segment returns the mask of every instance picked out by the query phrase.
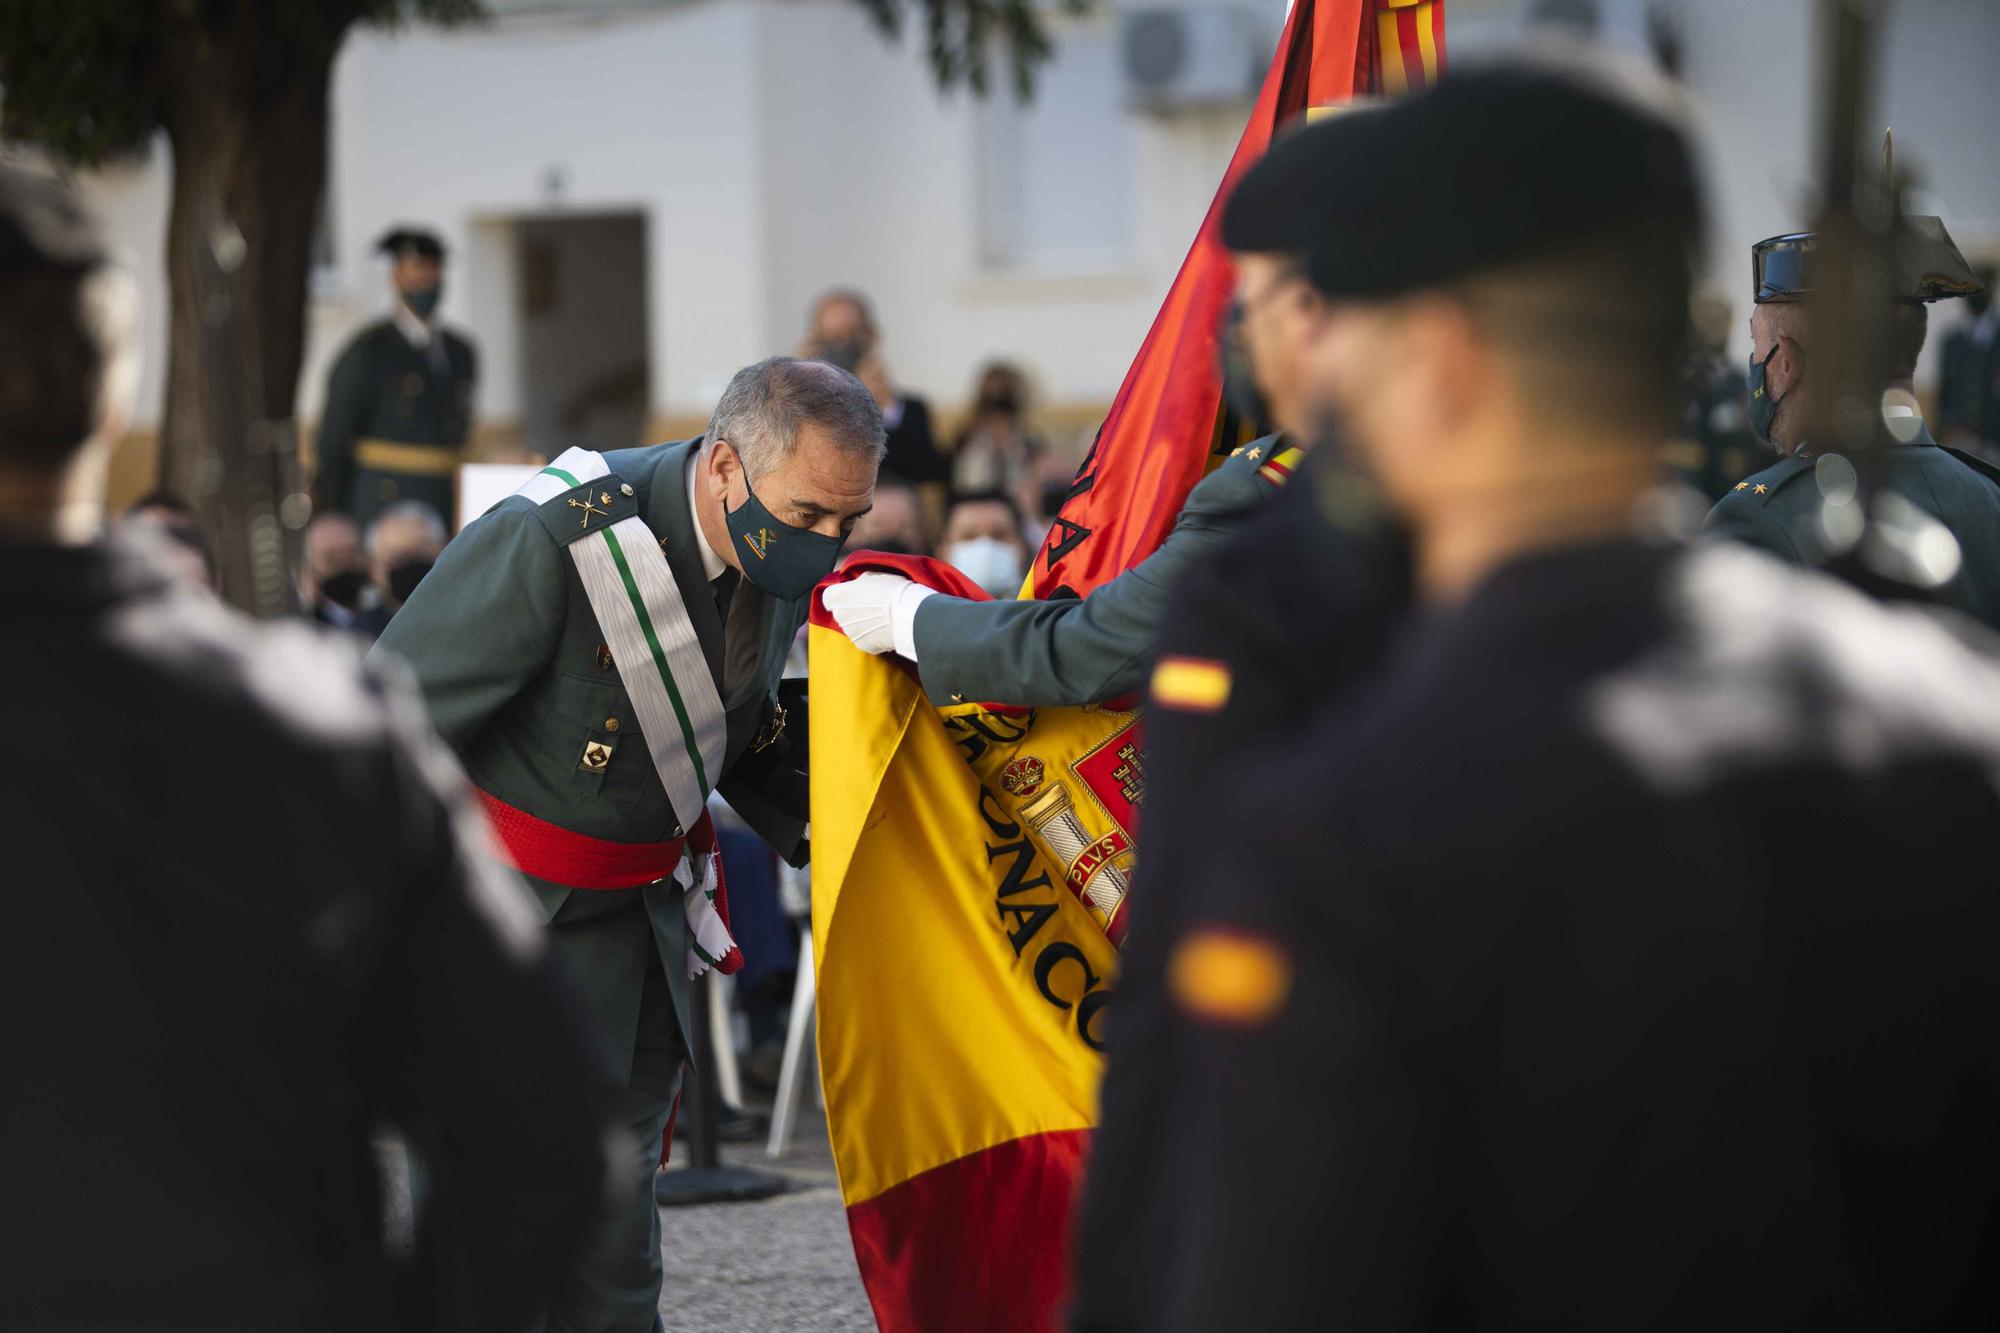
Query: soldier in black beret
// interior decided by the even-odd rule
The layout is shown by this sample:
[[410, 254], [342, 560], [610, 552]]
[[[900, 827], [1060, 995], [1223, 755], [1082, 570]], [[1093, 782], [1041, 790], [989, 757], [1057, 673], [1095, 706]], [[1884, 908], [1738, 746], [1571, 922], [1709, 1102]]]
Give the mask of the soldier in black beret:
[[[1857, 472], [1851, 460], [1806, 438], [1805, 426], [1824, 377], [1810, 374], [1810, 305], [1815, 284], [1818, 238], [1810, 232], [1770, 237], [1754, 245], [1752, 339], [1748, 408], [1751, 425], [1782, 457], [1779, 462], [1739, 482], [1717, 503], [1708, 520], [1709, 530], [1736, 538], [1792, 562], [1817, 563], [1841, 547], [1839, 517], [1853, 512]], [[1984, 288], [1936, 216], [1911, 216], [1897, 254], [1895, 300], [1886, 333], [1891, 357], [1881, 403], [1892, 441], [1881, 459], [1881, 483], [1942, 524], [1957, 541], [1956, 569], [1938, 590], [1939, 598], [1994, 628], [2000, 628], [2000, 471], [1983, 459], [1937, 443], [1924, 422], [1910, 382], [1926, 336], [1929, 303], [1984, 293]]]
[[[1149, 818], [1084, 1210], [1073, 1325], [1080, 1329], [1795, 1326], [1827, 1316], [1900, 1326], [1994, 1306], [1985, 1221], [2000, 1191], [1985, 1145], [2000, 1078], [1976, 1017], [2000, 995], [1983, 950], [2000, 902], [1958, 872], [2000, 810], [2000, 671], [1921, 611], [1885, 609], [1830, 581], [1720, 545], [1689, 549], [1651, 524], [1658, 449], [1673, 424], [1702, 208], [1686, 132], [1671, 94], [1593, 66], [1523, 64], [1452, 73], [1432, 92], [1314, 124], [1273, 149], [1236, 192], [1274, 228], [1303, 227], [1307, 271], [1329, 304], [1319, 384], [1331, 428], [1284, 499], [1230, 550], [1334, 563], [1229, 590], [1307, 638], [1355, 616], [1357, 516], [1404, 533], [1412, 600], [1368, 670], [1328, 669], [1320, 698], [1241, 754], [1224, 747], [1149, 784], [1189, 788], [1172, 821]], [[1197, 573], [1178, 606], [1225, 624]], [[1229, 675], [1223, 708], [1263, 684], [1245, 668]]]
[[316, 440], [318, 510], [348, 513], [364, 530], [378, 511], [399, 500], [420, 500], [449, 520], [454, 516], [457, 471], [469, 432], [477, 369], [474, 345], [439, 320], [445, 250], [435, 233], [399, 226], [379, 239], [377, 251], [389, 257], [394, 304], [389, 316], [362, 329], [341, 353], [330, 372]]

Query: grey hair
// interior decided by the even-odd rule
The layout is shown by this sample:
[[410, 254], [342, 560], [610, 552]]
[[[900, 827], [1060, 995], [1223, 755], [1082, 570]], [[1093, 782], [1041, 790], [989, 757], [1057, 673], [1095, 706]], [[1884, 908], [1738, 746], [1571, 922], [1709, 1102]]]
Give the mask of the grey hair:
[[434, 507], [420, 500], [404, 499], [391, 503], [378, 512], [370, 522], [366, 536], [367, 549], [374, 555], [378, 545], [378, 534], [386, 522], [405, 519], [413, 520], [420, 525], [426, 536], [440, 545], [445, 544], [449, 535], [442, 517]]
[[841, 451], [865, 455], [878, 464], [886, 452], [883, 416], [871, 393], [854, 375], [823, 362], [778, 355], [739, 370], [718, 401], [706, 433], [704, 451], [725, 438], [739, 451], [751, 480], [769, 473], [792, 454], [801, 426], [811, 423], [825, 431]]

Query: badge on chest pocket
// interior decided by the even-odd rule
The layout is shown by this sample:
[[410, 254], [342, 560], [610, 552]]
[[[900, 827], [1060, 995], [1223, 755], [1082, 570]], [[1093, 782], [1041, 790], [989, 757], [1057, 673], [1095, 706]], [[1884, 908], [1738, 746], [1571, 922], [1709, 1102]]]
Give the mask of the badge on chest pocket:
[[575, 796], [601, 798], [621, 807], [634, 805], [658, 788], [643, 739], [632, 720], [630, 701], [614, 672], [603, 669], [593, 657], [590, 664], [603, 674], [569, 671], [560, 675], [552, 703], [551, 721], [564, 735], [566, 752], [573, 756], [568, 787]]
[[581, 770], [588, 773], [601, 773], [610, 765], [616, 743], [590, 739], [584, 746], [578, 765]]

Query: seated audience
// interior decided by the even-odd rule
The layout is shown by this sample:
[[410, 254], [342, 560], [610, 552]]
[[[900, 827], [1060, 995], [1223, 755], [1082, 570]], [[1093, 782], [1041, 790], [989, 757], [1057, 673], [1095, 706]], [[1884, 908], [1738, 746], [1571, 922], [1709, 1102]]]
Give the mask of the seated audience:
[[1030, 555], [1020, 507], [1013, 497], [1004, 491], [996, 490], [957, 496], [948, 512], [940, 554], [942, 559], [960, 570], [996, 598], [1014, 598], [1019, 592]]
[[443, 519], [432, 507], [422, 501], [404, 500], [387, 506], [368, 527], [367, 541], [373, 584], [385, 612], [392, 616], [429, 571], [449, 539]]
[[887, 450], [880, 471], [882, 479], [893, 475], [915, 486], [942, 485], [948, 476], [948, 464], [937, 445], [927, 402], [894, 386], [880, 352], [880, 335], [870, 303], [861, 292], [850, 289], [834, 289], [823, 294], [813, 305], [808, 334], [800, 355], [828, 361], [855, 375], [869, 388], [883, 412]]
[[845, 551], [874, 550], [894, 554], [927, 555], [931, 550], [918, 493], [909, 483], [885, 478], [878, 481], [873, 500], [873, 508], [856, 523], [845, 544]]
[[214, 554], [192, 506], [171, 491], [155, 490], [134, 501], [124, 512], [120, 531], [145, 541], [149, 552], [182, 582], [212, 593], [218, 590]]
[[1016, 366], [1003, 360], [988, 363], [980, 373], [968, 422], [956, 438], [951, 463], [951, 486], [958, 493], [1003, 490], [1019, 495], [1036, 483], [1036, 465], [1046, 446], [1030, 425], [1030, 396], [1025, 374]]
[[297, 579], [302, 610], [318, 624], [355, 631], [374, 638], [389, 620], [370, 578], [370, 570], [360, 528], [350, 516], [336, 511], [315, 516], [305, 529], [303, 557]]

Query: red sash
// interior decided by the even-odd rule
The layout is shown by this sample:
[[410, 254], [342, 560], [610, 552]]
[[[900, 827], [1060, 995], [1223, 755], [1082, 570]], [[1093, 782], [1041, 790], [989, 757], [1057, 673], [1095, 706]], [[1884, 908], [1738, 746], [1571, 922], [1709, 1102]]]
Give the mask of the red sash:
[[[685, 837], [657, 843], [624, 843], [601, 839], [567, 830], [514, 807], [480, 789], [479, 794], [506, 861], [521, 872], [558, 885], [589, 890], [618, 890], [646, 885], [674, 874], [689, 841]], [[705, 811], [694, 837], [698, 851], [713, 848], [713, 837]]]
[[[716, 905], [726, 928], [728, 921], [727, 897], [712, 819], [705, 809], [690, 837], [657, 843], [631, 844], [599, 839], [561, 828], [510, 805], [476, 787], [505, 860], [517, 870], [552, 883], [589, 890], [610, 890], [639, 887], [673, 874], [691, 840], [697, 853], [714, 856]], [[659, 1166], [667, 1165], [681, 1099], [677, 1092], [663, 1135]], [[741, 952], [735, 949], [715, 964], [717, 971], [730, 975], [742, 967]]]

